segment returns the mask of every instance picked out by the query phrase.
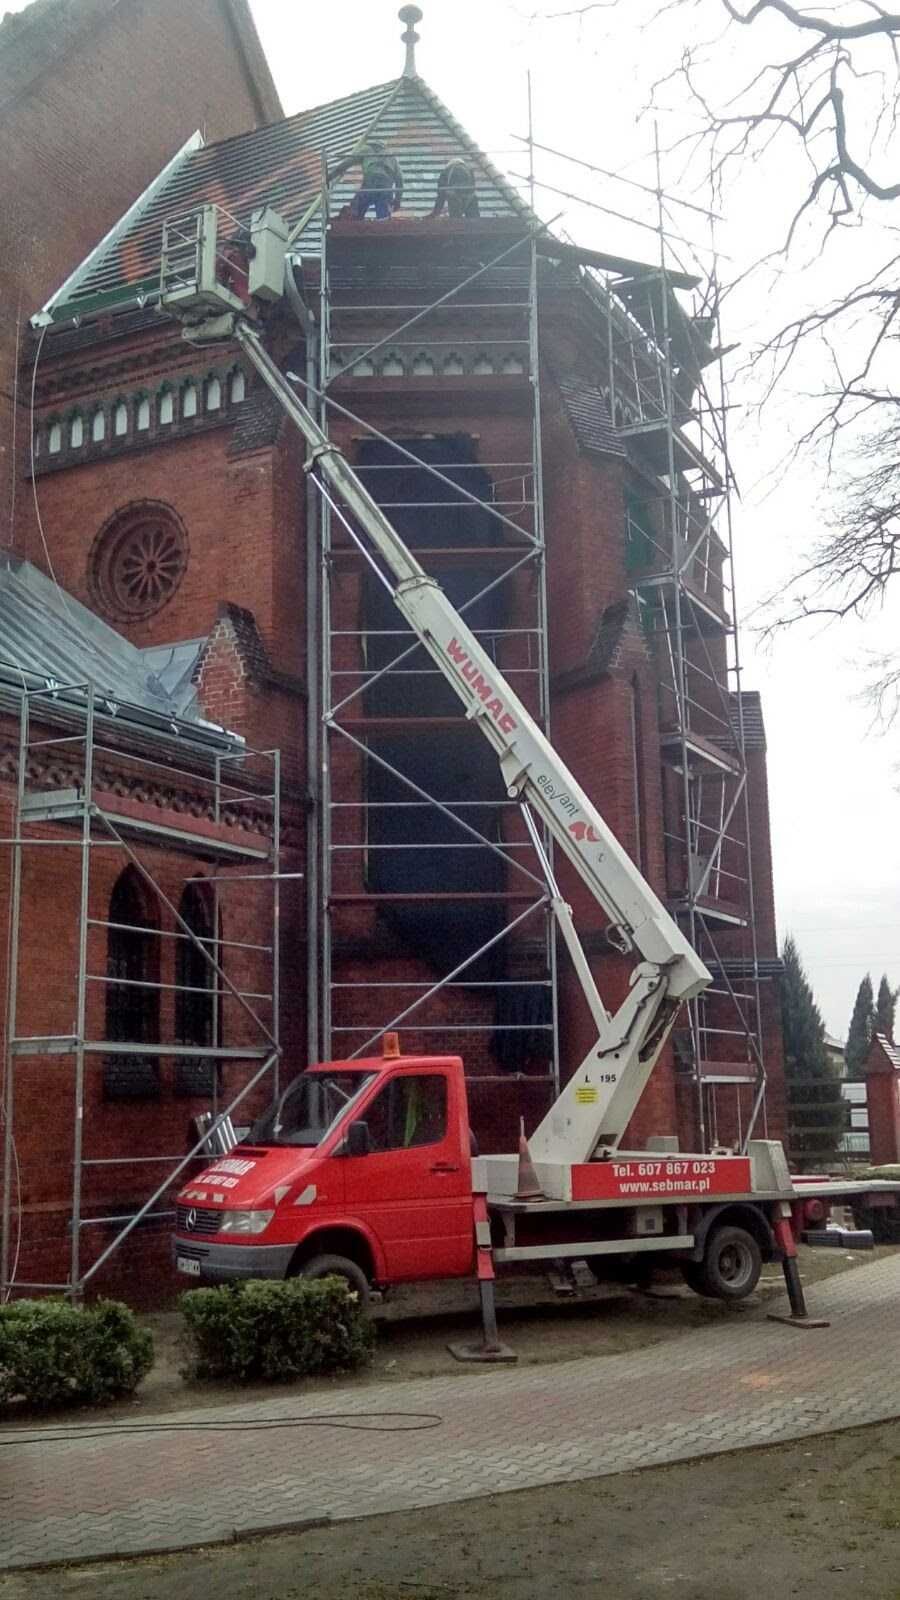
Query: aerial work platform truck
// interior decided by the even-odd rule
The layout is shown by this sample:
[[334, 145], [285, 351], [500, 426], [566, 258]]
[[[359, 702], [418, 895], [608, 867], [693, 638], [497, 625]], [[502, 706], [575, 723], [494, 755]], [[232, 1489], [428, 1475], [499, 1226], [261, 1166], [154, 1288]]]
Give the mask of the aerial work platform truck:
[[[900, 1185], [791, 1178], [780, 1143], [748, 1138], [737, 1153], [681, 1153], [672, 1137], [660, 1136], [639, 1152], [620, 1148], [626, 1129], [683, 1004], [699, 996], [712, 980], [704, 964], [462, 616], [416, 558], [297, 392], [300, 380], [281, 371], [265, 344], [265, 308], [283, 296], [294, 309], [299, 296], [285, 224], [267, 208], [255, 214], [244, 240], [212, 204], [164, 225], [160, 305], [181, 320], [192, 343], [234, 341], [306, 441], [306, 470], [342, 513], [349, 533], [384, 575], [399, 611], [495, 752], [508, 795], [518, 803], [546, 883], [549, 902], [597, 1031], [595, 1041], [517, 1156], [473, 1153], [463, 1063], [457, 1056], [403, 1056], [389, 1033], [381, 1056], [312, 1065], [294, 1080], [245, 1138], [187, 1184], [178, 1195], [174, 1252], [178, 1272], [201, 1281], [339, 1273], [363, 1296], [401, 1282], [478, 1276], [484, 1324], [483, 1357], [499, 1352], [492, 1286], [496, 1269], [580, 1262], [634, 1280], [657, 1262], [677, 1263], [692, 1290], [729, 1301], [752, 1293], [765, 1260], [782, 1261], [794, 1320], [808, 1321], [796, 1258], [799, 1235], [824, 1220], [832, 1203], [868, 1195], [870, 1204], [896, 1205]], [[549, 836], [605, 912], [611, 946], [634, 959], [628, 992], [616, 1010], [608, 1009], [598, 989], [543, 841]]]

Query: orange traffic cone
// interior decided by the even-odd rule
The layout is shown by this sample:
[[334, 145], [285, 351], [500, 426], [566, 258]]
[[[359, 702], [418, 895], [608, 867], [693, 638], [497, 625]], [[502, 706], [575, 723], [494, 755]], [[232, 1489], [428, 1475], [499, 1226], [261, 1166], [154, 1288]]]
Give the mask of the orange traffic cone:
[[524, 1119], [520, 1118], [520, 1126], [518, 1172], [516, 1198], [520, 1200], [541, 1199], [545, 1198], [539, 1183], [534, 1165], [530, 1153], [524, 1129]]

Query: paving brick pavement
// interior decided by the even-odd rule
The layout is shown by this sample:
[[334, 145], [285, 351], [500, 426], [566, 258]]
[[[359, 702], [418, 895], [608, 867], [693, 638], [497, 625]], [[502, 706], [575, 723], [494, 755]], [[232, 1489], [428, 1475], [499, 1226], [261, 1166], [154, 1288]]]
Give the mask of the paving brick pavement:
[[[92, 1424], [44, 1430], [42, 1442], [26, 1443], [12, 1430], [0, 1434], [0, 1570], [103, 1555], [156, 1552], [316, 1518], [343, 1519], [594, 1477], [754, 1445], [772, 1443], [900, 1415], [900, 1254], [854, 1270], [809, 1291], [810, 1313], [831, 1318], [829, 1330], [799, 1331], [758, 1318], [747, 1318], [628, 1354], [523, 1368], [478, 1368], [440, 1377], [359, 1388], [344, 1386], [308, 1402], [287, 1395], [156, 1419], [179, 1425], [171, 1431], [128, 1433], [118, 1422], [91, 1439]], [[310, 1418], [338, 1412], [354, 1423], [236, 1431], [236, 1422], [273, 1423], [285, 1416]], [[409, 1413], [439, 1415], [440, 1425], [423, 1429]]]

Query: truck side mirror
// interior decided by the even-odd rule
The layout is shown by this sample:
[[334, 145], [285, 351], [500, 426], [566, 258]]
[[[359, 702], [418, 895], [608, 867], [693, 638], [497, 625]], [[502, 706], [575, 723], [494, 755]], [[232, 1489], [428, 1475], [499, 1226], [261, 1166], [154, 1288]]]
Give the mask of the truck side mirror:
[[346, 1153], [350, 1156], [363, 1156], [369, 1154], [372, 1149], [369, 1128], [366, 1120], [358, 1120], [350, 1123], [346, 1134]]

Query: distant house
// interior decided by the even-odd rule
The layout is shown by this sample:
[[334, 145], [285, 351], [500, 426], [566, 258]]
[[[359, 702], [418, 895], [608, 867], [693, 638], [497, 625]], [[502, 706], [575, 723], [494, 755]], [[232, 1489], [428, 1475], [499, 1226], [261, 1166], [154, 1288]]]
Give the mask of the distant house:
[[845, 1049], [845, 1044], [826, 1032], [825, 1037], [825, 1048], [829, 1062], [839, 1077], [844, 1078], [846, 1074]]
[[845, 1081], [841, 1085], [842, 1096], [849, 1108], [849, 1127], [841, 1139], [840, 1151], [852, 1160], [869, 1160], [870, 1154], [869, 1113], [866, 1083]]
[[873, 1037], [865, 1063], [866, 1085], [871, 1134], [871, 1159], [876, 1165], [896, 1163], [900, 1157], [900, 1048], [884, 1035], [877, 1032]]

